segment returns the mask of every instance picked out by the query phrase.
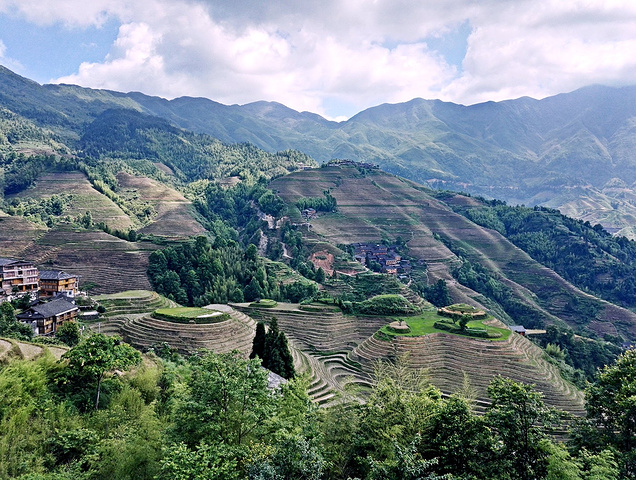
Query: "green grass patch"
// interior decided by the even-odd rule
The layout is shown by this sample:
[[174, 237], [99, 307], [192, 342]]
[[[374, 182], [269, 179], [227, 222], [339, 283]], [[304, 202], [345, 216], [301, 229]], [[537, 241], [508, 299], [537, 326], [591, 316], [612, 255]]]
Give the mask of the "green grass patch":
[[261, 300], [254, 302], [250, 303], [250, 307], [270, 308], [274, 308], [279, 304], [275, 301], [270, 299], [261, 299]]
[[[436, 311], [425, 311], [421, 314], [413, 317], [393, 318], [393, 320], [402, 320], [410, 327], [410, 332], [406, 333], [398, 333], [389, 328], [389, 324], [384, 326], [377, 332], [376, 338], [389, 341], [392, 337], [400, 335], [405, 336], [422, 336], [433, 333], [448, 333], [468, 338], [479, 338], [468, 335], [435, 327], [435, 323], [443, 321], [444, 317], [438, 315]], [[497, 341], [506, 341], [512, 332], [508, 329], [489, 326], [484, 324], [485, 320], [473, 320], [468, 322], [467, 327], [479, 330], [485, 330], [489, 333], [496, 334], [502, 335], [497, 338], [485, 338], [486, 340]]]
[[186, 323], [205, 324], [216, 323], [225, 320], [230, 316], [226, 313], [208, 309], [192, 307], [176, 307], [174, 308], [164, 308], [156, 310], [152, 313], [152, 317], [158, 319], [171, 322], [180, 323]]

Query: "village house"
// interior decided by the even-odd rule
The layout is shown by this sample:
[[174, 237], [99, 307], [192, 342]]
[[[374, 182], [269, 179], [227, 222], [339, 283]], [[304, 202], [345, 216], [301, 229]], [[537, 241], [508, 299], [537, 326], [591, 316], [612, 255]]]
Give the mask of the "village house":
[[64, 323], [76, 319], [79, 311], [79, 307], [67, 300], [62, 295], [46, 303], [33, 306], [16, 316], [17, 320], [31, 326], [35, 335], [54, 335], [58, 327]]
[[381, 273], [396, 274], [400, 273], [408, 275], [412, 272], [412, 267], [409, 260], [404, 259], [396, 252], [397, 246], [393, 245], [389, 247], [381, 244], [353, 243], [355, 260], [365, 265], [374, 262], [378, 263], [381, 267]]
[[32, 262], [4, 258], [0, 258], [0, 297], [9, 300], [28, 293], [31, 297], [35, 296], [38, 290], [38, 270]]
[[63, 271], [43, 270], [39, 274], [40, 283], [39, 286], [39, 292], [40, 298], [49, 298], [61, 294], [63, 294], [71, 298], [76, 296], [79, 291], [79, 276], [67, 273]]
[[307, 208], [302, 210], [301, 215], [307, 220], [311, 219], [316, 218], [317, 214], [317, 211], [313, 208]]

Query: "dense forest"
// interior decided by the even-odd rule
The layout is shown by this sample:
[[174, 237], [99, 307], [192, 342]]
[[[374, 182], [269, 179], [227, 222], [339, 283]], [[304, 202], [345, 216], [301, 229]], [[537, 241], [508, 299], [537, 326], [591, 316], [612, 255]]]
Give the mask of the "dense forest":
[[498, 200], [488, 201], [481, 199], [481, 205], [474, 207], [455, 207], [455, 209], [477, 224], [497, 231], [542, 264], [554, 270], [564, 278], [580, 288], [614, 303], [628, 307], [636, 307], [636, 242], [609, 234], [600, 224], [594, 225], [562, 215], [559, 211], [542, 207], [509, 206]]
[[[493, 401], [482, 417], [472, 413], [471, 386], [447, 398], [427, 383], [424, 373], [407, 368], [402, 361], [378, 364], [367, 403], [346, 402], [329, 409], [318, 409], [305, 394], [308, 379], [302, 376], [269, 390], [266, 370], [259, 368], [260, 359], [249, 360], [239, 355], [206, 353], [185, 358], [162, 348], [144, 357], [115, 338], [93, 333], [57, 361], [48, 355], [35, 360], [11, 359], [0, 370], [0, 477], [27, 480], [69, 479], [262, 479], [492, 479], [604, 479], [635, 478], [634, 445], [636, 410], [631, 399], [636, 383], [636, 352], [627, 352], [600, 373], [598, 382], [588, 388], [587, 417], [572, 423], [543, 403], [542, 395], [529, 386], [496, 376], [488, 389]], [[562, 431], [567, 423], [573, 427], [568, 443], [556, 442], [551, 433]]]
[[313, 282], [300, 280], [289, 283], [282, 283], [268, 267], [268, 263], [257, 254], [257, 249], [252, 243], [244, 250], [233, 240], [226, 241], [220, 236], [211, 245], [206, 237], [200, 236], [192, 243], [187, 243], [153, 252], [149, 258], [148, 276], [155, 290], [180, 304], [200, 306], [215, 303], [252, 301], [261, 298], [297, 302], [315, 295], [318, 289]]
[[202, 179], [235, 176], [245, 179], [253, 179], [255, 173], [269, 178], [287, 173], [297, 168], [299, 164], [316, 165], [315, 161], [301, 152], [289, 150], [272, 154], [246, 143], [240, 144], [226, 144], [206, 135], [196, 134], [173, 127], [167, 121], [130, 110], [106, 110], [94, 120], [86, 129], [80, 141], [80, 149], [85, 156], [100, 159], [133, 159], [161, 162], [170, 167], [179, 179], [188, 182]]

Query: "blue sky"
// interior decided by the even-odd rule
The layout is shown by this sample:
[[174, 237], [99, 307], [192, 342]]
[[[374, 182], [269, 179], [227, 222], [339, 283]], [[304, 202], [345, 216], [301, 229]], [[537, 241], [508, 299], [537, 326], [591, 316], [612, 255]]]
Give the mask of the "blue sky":
[[623, 85], [636, 84], [636, 2], [629, 0], [375, 0], [269, 0], [89, 0], [0, 0], [0, 64], [40, 83], [61, 82], [122, 91], [138, 91], [167, 98], [182, 96], [203, 96], [226, 104], [245, 103], [261, 100], [276, 101], [300, 111], [305, 110], [341, 120], [375, 104], [407, 101], [415, 97], [434, 98], [466, 104], [527, 96], [541, 98], [592, 84]]

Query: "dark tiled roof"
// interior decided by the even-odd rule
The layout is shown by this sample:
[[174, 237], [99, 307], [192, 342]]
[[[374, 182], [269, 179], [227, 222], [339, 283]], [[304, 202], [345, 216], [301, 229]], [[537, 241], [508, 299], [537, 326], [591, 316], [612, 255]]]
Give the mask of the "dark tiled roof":
[[12, 259], [4, 258], [0, 258], [0, 266], [12, 265], [23, 266], [33, 266], [33, 263], [28, 261]]
[[63, 271], [42, 270], [38, 273], [41, 280], [60, 280], [73, 278], [77, 278], [77, 275], [69, 274]]
[[35, 313], [40, 315], [45, 318], [47, 318], [67, 312], [74, 310], [78, 310], [80, 308], [61, 297], [58, 297], [51, 301], [43, 304], [32, 307], [29, 309]]

